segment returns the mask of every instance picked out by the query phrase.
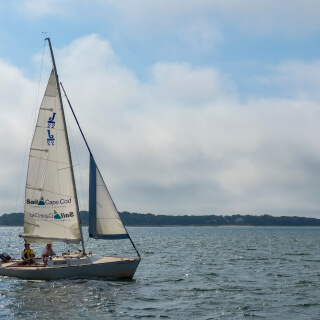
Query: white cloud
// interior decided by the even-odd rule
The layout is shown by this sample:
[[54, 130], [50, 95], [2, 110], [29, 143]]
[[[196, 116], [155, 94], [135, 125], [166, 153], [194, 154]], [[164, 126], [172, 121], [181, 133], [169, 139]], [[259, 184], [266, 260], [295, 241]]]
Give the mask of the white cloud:
[[153, 89], [161, 98], [168, 97], [171, 101], [175, 100], [175, 103], [179, 103], [185, 106], [203, 107], [207, 103], [218, 100], [226, 97], [228, 91], [228, 97], [232, 91], [233, 85], [226, 77], [224, 77], [215, 70], [211, 68], [192, 67], [190, 64], [184, 63], [157, 63], [152, 70], [152, 75]]
[[[211, 67], [197, 67], [184, 63], [157, 63], [150, 70], [149, 79], [145, 82], [139, 81], [134, 73], [121, 65], [109, 43], [94, 34], [77, 40], [62, 49], [55, 50], [59, 74], [102, 173], [119, 209], [139, 212], [205, 214], [248, 213], [282, 213], [286, 210], [297, 210], [308, 215], [320, 205], [318, 198], [314, 196], [314, 190], [320, 188], [320, 184], [315, 177], [319, 170], [320, 149], [318, 145], [320, 108], [319, 103], [306, 99], [253, 99], [246, 103], [239, 103], [233, 81]], [[5, 80], [3, 74], [12, 75], [12, 86], [2, 92], [3, 99], [10, 101], [10, 92], [18, 85], [23, 93], [25, 85], [30, 90], [31, 84], [14, 68], [3, 65], [0, 75], [0, 82]], [[23, 109], [24, 100], [31, 99], [25, 91], [21, 98], [14, 97], [17, 110]], [[16, 129], [14, 123], [9, 123], [11, 132], [18, 131], [13, 137], [16, 144], [24, 129]], [[15, 157], [22, 157], [22, 149], [13, 154], [9, 147], [5, 151]], [[79, 152], [80, 161], [88, 156]], [[298, 78], [304, 83], [303, 70]], [[1, 144], [5, 145], [8, 139], [1, 138]], [[2, 119], [1, 127], [6, 125]]]
[[34, 97], [32, 94], [35, 88], [32, 82], [24, 78], [22, 74], [16, 67], [8, 65], [0, 60], [0, 93], [1, 101], [0, 118], [1, 123], [0, 127], [1, 151], [0, 165], [1, 171], [1, 206], [6, 209], [11, 208], [13, 212], [19, 186], [19, 181], [21, 177], [23, 162], [23, 158], [26, 147], [26, 139], [31, 128], [29, 124], [32, 119]]

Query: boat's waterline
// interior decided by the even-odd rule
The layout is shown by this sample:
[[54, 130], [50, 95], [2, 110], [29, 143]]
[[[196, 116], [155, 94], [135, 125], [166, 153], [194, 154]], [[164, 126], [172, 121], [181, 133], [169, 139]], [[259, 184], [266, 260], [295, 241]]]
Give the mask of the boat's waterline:
[[6, 263], [1, 263], [0, 268], [0, 275], [19, 278], [29, 280], [54, 280], [72, 278], [105, 278], [130, 279], [134, 276], [136, 270], [140, 262], [141, 259], [116, 257], [103, 257], [95, 254], [85, 256], [77, 257], [58, 257], [48, 261], [48, 265], [44, 266], [40, 259], [36, 259], [36, 265], [19, 266], [20, 261], [14, 261]]

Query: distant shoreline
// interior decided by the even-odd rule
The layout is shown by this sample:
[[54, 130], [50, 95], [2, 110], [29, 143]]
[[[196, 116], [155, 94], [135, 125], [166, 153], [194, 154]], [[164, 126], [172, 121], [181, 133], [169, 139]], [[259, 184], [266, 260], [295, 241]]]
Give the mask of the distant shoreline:
[[[229, 216], [207, 215], [182, 215], [178, 216], [160, 215], [156, 215], [149, 213], [145, 214], [139, 213], [132, 213], [126, 211], [118, 213], [125, 226], [132, 227], [185, 227], [189, 226], [196, 227], [202, 227], [206, 226], [217, 227], [275, 227], [320, 227], [320, 219], [294, 216], [286, 216], [276, 217], [268, 215], [255, 216], [251, 215], [233, 215]], [[23, 226], [24, 217], [22, 213], [14, 213], [6, 214], [6, 213], [0, 216], [0, 226], [14, 226], [19, 227]], [[83, 227], [88, 226], [89, 220], [89, 215], [87, 211], [80, 211], [80, 217]]]

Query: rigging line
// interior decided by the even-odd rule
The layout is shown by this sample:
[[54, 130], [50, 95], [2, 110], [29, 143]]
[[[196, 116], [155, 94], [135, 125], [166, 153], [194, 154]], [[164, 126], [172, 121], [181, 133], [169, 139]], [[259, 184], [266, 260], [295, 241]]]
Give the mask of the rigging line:
[[[94, 158], [89, 147], [84, 135], [81, 128], [76, 116], [69, 100], [67, 96], [63, 86], [61, 82], [60, 83], [60, 84], [62, 88], [69, 105], [72, 112], [76, 121], [83, 138], [87, 147], [91, 157], [92, 157], [94, 162], [95, 162]], [[140, 260], [141, 260], [141, 258], [140, 254], [132, 240], [126, 228], [122, 222], [124, 229], [125, 229], [127, 233], [131, 243], [137, 254]], [[108, 189], [103, 181], [103, 182], [110, 197], [112, 201], [113, 205], [117, 212], [119, 212], [118, 211], [110, 194], [108, 190]], [[95, 167], [97, 168], [102, 179], [103, 180], [102, 176], [97, 166]], [[120, 217], [121, 223], [122, 221]], [[96, 163], [94, 164], [96, 165]]]
[[[66, 113], [65, 113], [68, 126], [68, 132], [70, 133], [72, 144], [76, 159], [78, 163], [77, 165], [73, 165], [73, 167], [78, 166], [78, 176], [76, 177], [79, 177], [81, 188], [81, 198], [82, 196], [81, 202], [82, 208], [88, 208], [88, 204], [87, 203], [86, 198], [84, 195], [84, 190], [82, 177], [81, 172], [80, 163], [78, 155], [74, 137], [72, 129], [70, 123], [67, 111]], [[79, 212], [81, 211], [79, 207]]]
[[[126, 232], [131, 243], [137, 254], [139, 258], [139, 260], [141, 260], [141, 256], [133, 241], [128, 232], [126, 227], [122, 222], [120, 215], [119, 218]], [[105, 185], [106, 191], [107, 191], [109, 195], [111, 200], [114, 207], [118, 213], [119, 215], [119, 212], [109, 192], [108, 188], [107, 188], [103, 178], [98, 167], [96, 166], [96, 168], [98, 171], [104, 185]], [[96, 163], [94, 164], [96, 165]], [[94, 159], [93, 160], [94, 162]]]
[[75, 119], [81, 133], [86, 145], [91, 156], [92, 156], [92, 154], [87, 142], [84, 135], [79, 123], [72, 107], [67, 95], [61, 82], [60, 83], [60, 84], [62, 88], [68, 103]]
[[18, 204], [19, 199], [22, 180], [28, 149], [30, 136], [31, 136], [31, 131], [34, 126], [35, 119], [38, 101], [39, 97], [40, 87], [42, 76], [43, 66], [44, 62], [44, 58], [46, 45], [46, 41], [44, 39], [44, 42], [42, 51], [42, 55], [38, 76], [38, 80], [36, 84], [36, 88], [34, 97], [33, 106], [32, 105], [33, 112], [31, 112], [31, 118], [29, 122], [29, 126], [28, 133], [26, 140], [26, 144], [21, 171], [19, 184], [18, 185], [18, 189], [14, 212], [16, 212]]

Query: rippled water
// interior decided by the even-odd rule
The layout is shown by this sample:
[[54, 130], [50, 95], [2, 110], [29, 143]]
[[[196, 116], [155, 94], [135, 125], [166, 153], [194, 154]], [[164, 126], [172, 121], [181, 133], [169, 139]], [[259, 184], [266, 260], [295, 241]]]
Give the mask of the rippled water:
[[[127, 281], [116, 281], [93, 279], [80, 279], [53, 281], [29, 281], [0, 277], [0, 319], [7, 319], [150, 319], [155, 318], [178, 319], [240, 319], [248, 317], [254, 319], [320, 319], [320, 255], [319, 251], [320, 235], [320, 228], [255, 228], [173, 227], [171, 228], [129, 228], [130, 233], [141, 253], [142, 260], [133, 280]], [[16, 237], [22, 228], [0, 228], [3, 250], [18, 257], [23, 242]], [[88, 240], [88, 249], [98, 253], [116, 253], [115, 242]], [[133, 252], [128, 241], [121, 241], [121, 252], [128, 255]], [[40, 254], [41, 247], [34, 245], [35, 252]], [[56, 245], [57, 251], [65, 249]]]

